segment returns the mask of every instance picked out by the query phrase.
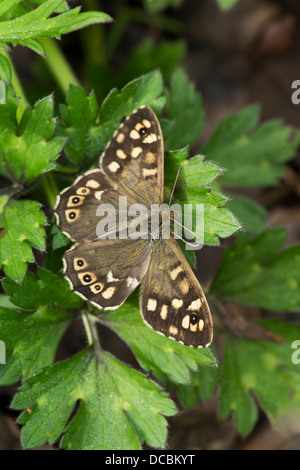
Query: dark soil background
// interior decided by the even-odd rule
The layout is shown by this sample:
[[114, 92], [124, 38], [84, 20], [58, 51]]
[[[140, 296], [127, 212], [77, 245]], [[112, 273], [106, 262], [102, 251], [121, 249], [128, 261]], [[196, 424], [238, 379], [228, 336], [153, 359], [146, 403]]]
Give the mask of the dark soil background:
[[[292, 103], [292, 82], [300, 78], [300, 2], [296, 0], [242, 0], [231, 10], [225, 13], [220, 10], [214, 0], [185, 0], [180, 8], [168, 8], [163, 14], [181, 23], [182, 32], [166, 32], [157, 27], [135, 22], [130, 24], [113, 58], [114, 65], [120, 68], [131, 50], [147, 35], [158, 41], [184, 39], [188, 48], [184, 65], [189, 76], [203, 96], [207, 126], [199, 144], [207, 139], [217, 125], [230, 111], [238, 111], [249, 104], [256, 103], [260, 104], [262, 121], [279, 117], [284, 123], [296, 128], [300, 128], [300, 107]], [[262, 413], [254, 431], [246, 438], [242, 438], [237, 432], [231, 419], [220, 421], [217, 416], [217, 395], [207, 403], [200, 402], [191, 409], [185, 411], [170, 420], [168, 448], [181, 450], [220, 449], [300, 449], [300, 437], [292, 432], [281, 435], [272, 428], [266, 416]], [[298, 153], [288, 164], [287, 172], [278, 186], [262, 189], [248, 190], [243, 193], [253, 198], [265, 207], [268, 212], [268, 221], [271, 226], [285, 226], [288, 231], [288, 246], [300, 243], [300, 157]], [[9, 404], [16, 390], [15, 386], [0, 389], [0, 449], [20, 449], [20, 430], [15, 421], [17, 414], [9, 409]], [[34, 77], [29, 70], [35, 65], [36, 55], [24, 48], [15, 48], [12, 56], [21, 80], [41, 97], [47, 94], [50, 90], [39, 90]], [[78, 77], [84, 83], [81, 73], [82, 50], [76, 46], [77, 32], [63, 38], [60, 44]], [[201, 253], [202, 261], [201, 278], [208, 285], [223, 253], [221, 249], [208, 249]], [[59, 355], [70, 355], [85, 340], [76, 324], [68, 334], [68, 339], [72, 341]], [[116, 17], [118, 1], [102, 0], [99, 9]], [[114, 352], [122, 352], [122, 358], [129, 363], [133, 361], [131, 354], [114, 336]], [[103, 332], [103, 346], [107, 342], [111, 347], [109, 333]], [[134, 7], [142, 6], [138, 0], [126, 2]], [[44, 445], [42, 449], [56, 449]], [[63, 101], [58, 92], [56, 96]], [[76, 3], [85, 5], [84, 1]]]

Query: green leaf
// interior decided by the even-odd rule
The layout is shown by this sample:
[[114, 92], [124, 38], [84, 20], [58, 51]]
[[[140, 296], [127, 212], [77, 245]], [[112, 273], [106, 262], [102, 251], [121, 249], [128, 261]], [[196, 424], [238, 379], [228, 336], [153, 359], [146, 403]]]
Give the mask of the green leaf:
[[[107, 353], [102, 353], [101, 362], [97, 362], [88, 349], [66, 361], [46, 367], [44, 371], [30, 379], [23, 385], [13, 401], [12, 406], [16, 409], [31, 408], [30, 416], [25, 410], [18, 421], [24, 424], [21, 437], [25, 448], [36, 447], [47, 441], [51, 443], [56, 441], [64, 431], [64, 435], [61, 445], [66, 448], [76, 450], [82, 449], [99, 450], [139, 449], [144, 440], [150, 446], [161, 447], [165, 444], [167, 428], [164, 416], [176, 414], [176, 407], [158, 385], [148, 379], [140, 373], [129, 368]], [[79, 410], [68, 425], [70, 416], [78, 400], [80, 400]]]
[[[0, 384], [14, 383], [21, 377], [29, 377], [42, 367], [53, 361], [58, 344], [72, 317], [74, 309], [79, 309], [83, 302], [78, 296], [71, 292], [67, 281], [43, 269], [39, 268], [36, 275], [28, 272], [20, 284], [6, 277], [2, 282], [4, 290], [10, 297], [10, 302], [23, 310], [19, 311], [0, 309], [0, 323], [1, 339], [5, 341], [7, 349], [7, 364], [0, 367]], [[70, 313], [63, 309], [71, 309]]]
[[55, 162], [64, 144], [64, 139], [60, 137], [53, 137], [55, 125], [55, 120], [53, 117], [53, 96], [47, 97], [37, 102], [33, 108], [27, 107], [18, 126], [16, 119], [16, 113], [19, 101], [14, 98], [12, 88], [7, 85], [6, 104], [0, 104], [0, 174], [10, 179], [14, 182], [32, 181], [43, 172], [49, 171], [55, 167]]
[[63, 34], [74, 31], [92, 24], [97, 24], [111, 21], [111, 17], [105, 13], [99, 12], [88, 12], [80, 13], [79, 7], [61, 13], [55, 16], [51, 16], [61, 5], [61, 0], [47, 0], [33, 10], [29, 11], [21, 16], [11, 20], [1, 22], [0, 35], [0, 42], [10, 42], [15, 45], [21, 42], [47, 36], [53, 36], [59, 38]]
[[191, 376], [191, 384], [181, 384], [177, 386], [177, 390], [178, 396], [182, 404], [187, 408], [193, 406], [200, 398], [205, 401], [209, 400], [213, 394], [219, 382], [219, 367], [205, 366], [207, 367], [202, 367], [196, 372], [192, 371]]
[[[258, 411], [254, 400], [249, 390], [245, 388], [242, 381], [243, 365], [240, 360], [238, 353], [235, 348], [236, 341], [228, 336], [225, 348], [221, 378], [220, 391], [219, 416], [222, 420], [228, 417], [231, 411], [233, 412], [234, 421], [239, 431], [243, 434], [247, 435], [253, 429], [258, 417]], [[254, 358], [251, 356], [251, 362]]]
[[[183, 225], [189, 228], [192, 226], [193, 230], [205, 244], [219, 244], [219, 237], [226, 238], [241, 228], [239, 223], [234, 216], [228, 209], [223, 207], [229, 199], [219, 194], [206, 187], [212, 183], [221, 173], [222, 169], [213, 162], [205, 161], [203, 156], [198, 155], [187, 160], [188, 152], [187, 148], [179, 150], [168, 152], [167, 156], [165, 160], [166, 168], [165, 172], [167, 189], [165, 196], [167, 202], [173, 186], [175, 182], [177, 172], [182, 164], [182, 168], [175, 189], [173, 202], [181, 204], [184, 220]], [[196, 214], [197, 207], [203, 211], [203, 223], [200, 228], [193, 222], [189, 221], [191, 215]]]
[[81, 307], [83, 303], [79, 296], [78, 296], [71, 291], [68, 283], [65, 279], [53, 274], [42, 268], [38, 268], [36, 275], [30, 272], [26, 274], [21, 284], [7, 278], [2, 281], [5, 292], [11, 296], [11, 301], [19, 307], [26, 309], [36, 309], [40, 306], [45, 306], [63, 308], [77, 309]]
[[209, 349], [200, 349], [188, 348], [173, 340], [160, 335], [154, 330], [146, 325], [141, 318], [140, 312], [136, 305], [128, 301], [119, 308], [119, 309], [100, 318], [100, 322], [110, 327], [127, 343], [134, 353], [142, 368], [147, 372], [152, 371], [160, 381], [166, 382], [166, 378], [174, 383], [186, 383], [190, 381], [190, 377], [191, 371], [195, 371], [199, 366], [216, 363]]
[[61, 108], [61, 114], [64, 122], [57, 130], [58, 134], [68, 138], [66, 146], [66, 153], [77, 169], [81, 167], [84, 161], [88, 166], [100, 155], [118, 127], [122, 118], [129, 114], [142, 105], [157, 106], [158, 102], [157, 98], [161, 95], [163, 87], [161, 73], [154, 71], [134, 80], [125, 86], [120, 92], [116, 89], [113, 89], [104, 101], [101, 108], [100, 117], [100, 124], [97, 123], [98, 115], [98, 107], [93, 93], [87, 97], [85, 92], [77, 87], [71, 85], [67, 100], [67, 105]]
[[227, 204], [227, 208], [230, 209], [240, 222], [244, 230], [245, 230], [253, 234], [258, 234], [267, 229], [266, 210], [259, 204], [253, 200], [249, 198], [239, 195], [233, 194], [235, 195], [228, 195], [233, 198], [229, 200]]
[[45, 55], [45, 51], [43, 46], [38, 40], [32, 39], [26, 39], [18, 42], [20, 44], [27, 47], [31, 49], [35, 52], [39, 54], [44, 56]]
[[35, 248], [41, 251], [45, 251], [45, 235], [44, 226], [46, 223], [46, 219], [43, 213], [40, 209], [39, 203], [35, 201], [25, 201], [27, 200], [17, 201], [12, 200], [4, 207], [2, 220], [5, 228], [5, 230], [0, 240], [0, 260], [3, 266], [4, 271], [6, 275], [18, 281], [22, 279], [27, 269], [27, 262], [34, 262], [34, 258], [31, 247]]
[[[5, 56], [0, 53], [0, 75], [1, 79], [7, 81], [7, 82], [11, 82], [12, 77], [12, 73], [11, 66], [9, 61]], [[0, 98], [0, 103], [2, 103], [1, 99]]]
[[259, 110], [257, 106], [249, 106], [236, 115], [230, 114], [222, 123], [218, 125], [214, 133], [202, 150], [209, 160], [213, 160], [228, 170], [224, 174], [222, 180], [222, 187], [252, 187], [269, 186], [277, 184], [286, 170], [285, 162], [293, 157], [300, 140], [299, 132], [291, 139], [292, 132], [290, 128], [283, 126], [280, 120], [269, 121], [259, 125]]
[[193, 145], [200, 136], [204, 126], [204, 114], [202, 100], [201, 96], [196, 92], [194, 84], [190, 82], [185, 72], [181, 69], [177, 69], [173, 74], [171, 78], [170, 88], [167, 92], [167, 102], [168, 118], [174, 121], [174, 127], [171, 136], [166, 141], [166, 146], [170, 149], [180, 148]]
[[41, 305], [37, 309], [35, 313], [19, 312], [13, 310], [0, 307], [0, 322], [1, 340], [5, 342], [6, 348], [6, 364], [0, 366], [0, 385], [13, 384], [23, 377], [28, 377], [32, 375], [42, 367], [52, 362], [54, 358], [58, 344], [68, 325], [70, 320], [70, 314], [59, 308], [54, 308]]
[[122, 72], [122, 83], [126, 83], [135, 78], [156, 69], [160, 70], [166, 82], [168, 82], [173, 72], [181, 63], [184, 57], [186, 48], [184, 41], [161, 42], [157, 45], [150, 37], [146, 37], [142, 42], [141, 41], [129, 57]]
[[253, 428], [258, 416], [257, 406], [253, 397], [253, 393], [262, 408], [273, 422], [275, 422], [289, 412], [291, 408], [297, 406], [299, 402], [300, 377], [298, 365], [292, 364], [292, 344], [295, 338], [299, 337], [299, 329], [296, 325], [292, 325], [279, 320], [264, 320], [261, 324], [266, 328], [283, 337], [284, 342], [280, 343], [276, 342], [252, 341], [227, 337], [226, 342], [221, 377], [220, 391], [219, 395], [220, 399], [219, 412], [221, 419], [225, 419], [232, 411], [236, 425], [242, 434], [247, 435]]
[[213, 162], [208, 161], [204, 161], [204, 156], [200, 155], [197, 155], [191, 158], [187, 159], [188, 155], [188, 148], [182, 149], [168, 152], [165, 161], [165, 185], [171, 190], [175, 182], [178, 170], [182, 164], [182, 167], [176, 185], [176, 190], [181, 188], [185, 189], [198, 188], [207, 186], [215, 180], [223, 171], [220, 167]]
[[6, 12], [9, 10], [15, 5], [21, 2], [23, 0], [2, 0], [0, 7], [0, 16], [1, 16]]
[[[176, 191], [176, 197], [177, 201], [182, 207], [183, 213], [196, 213], [196, 207], [203, 207], [203, 215], [204, 217], [203, 226], [200, 227], [201, 231], [197, 230], [197, 226], [193, 225], [193, 231], [203, 240], [204, 244], [219, 244], [219, 238], [225, 238], [231, 235], [241, 228], [240, 224], [234, 216], [228, 209], [223, 207], [227, 203], [227, 198], [206, 188], [184, 190], [180, 190]], [[189, 204], [191, 209], [188, 212], [185, 206]]]
[[152, 12], [156, 12], [166, 8], [172, 6], [176, 7], [181, 5], [183, 1], [184, 0], [143, 0], [145, 6], [148, 10]]
[[71, 84], [66, 99], [67, 104], [60, 107], [61, 117], [64, 123], [57, 127], [56, 133], [67, 139], [64, 152], [79, 169], [81, 166], [84, 158], [88, 158], [88, 162], [91, 164], [98, 150], [93, 148], [93, 142], [92, 137], [98, 116], [99, 111], [96, 98], [93, 92], [88, 96], [83, 89]]
[[281, 252], [287, 234], [284, 229], [275, 229], [266, 231], [252, 240], [247, 233], [229, 249], [225, 253], [211, 289], [214, 294], [223, 299], [276, 311], [298, 311], [300, 306], [300, 246], [295, 246]]

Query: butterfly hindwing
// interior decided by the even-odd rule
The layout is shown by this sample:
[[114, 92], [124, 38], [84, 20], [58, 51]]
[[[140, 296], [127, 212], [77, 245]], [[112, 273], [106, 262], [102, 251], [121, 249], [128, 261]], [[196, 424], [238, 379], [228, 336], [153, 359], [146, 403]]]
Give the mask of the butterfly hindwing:
[[142, 283], [141, 298], [141, 311], [144, 321], [158, 332], [192, 347], [206, 347], [212, 342], [212, 321], [210, 311], [204, 294], [196, 278], [187, 261], [175, 240], [172, 238], [167, 240], [159, 240], [155, 242], [148, 270]]
[[66, 252], [64, 256], [65, 275], [70, 284], [72, 290], [101, 309], [114, 309], [119, 307], [135, 289], [142, 279], [147, 271], [152, 249], [152, 245], [144, 240], [107, 240], [89, 241], [83, 244], [74, 245], [72, 249]]

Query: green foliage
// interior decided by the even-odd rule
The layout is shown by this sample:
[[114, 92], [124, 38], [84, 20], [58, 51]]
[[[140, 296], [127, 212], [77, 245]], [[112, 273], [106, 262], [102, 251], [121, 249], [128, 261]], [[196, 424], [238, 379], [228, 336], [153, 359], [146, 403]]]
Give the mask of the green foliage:
[[259, 307], [275, 311], [297, 311], [300, 307], [300, 246], [295, 246], [282, 251], [286, 236], [285, 229], [273, 229], [264, 232], [252, 240], [249, 234], [244, 234], [233, 247], [225, 252], [221, 265], [217, 273], [212, 286], [212, 292], [218, 297], [247, 305]]
[[[239, 432], [247, 436], [257, 421], [259, 406], [274, 422], [299, 400], [300, 379], [298, 370], [291, 360], [291, 344], [299, 335], [299, 326], [280, 320], [260, 320], [257, 324], [283, 341], [267, 341], [238, 338], [225, 331], [225, 346], [219, 357], [212, 349], [192, 349], [159, 335], [142, 322], [135, 293], [119, 310], [102, 313], [75, 295], [62, 275], [62, 255], [72, 244], [54, 223], [53, 210], [56, 195], [85, 170], [98, 166], [98, 159], [124, 117], [143, 104], [151, 106], [161, 122], [165, 145], [165, 201], [169, 201], [177, 173], [181, 169], [171, 203], [204, 205], [204, 243], [216, 246], [222, 238], [238, 235], [225, 252], [207, 295], [216, 316], [219, 302], [233, 302], [277, 312], [298, 311], [300, 304], [300, 246], [284, 249], [285, 230], [268, 228], [265, 211], [255, 200], [234, 194], [236, 188], [262, 187], [277, 184], [299, 144], [299, 134], [277, 121], [259, 124], [259, 110], [255, 105], [230, 115], [218, 125], [210, 139], [193, 155], [188, 146], [196, 147], [206, 126], [202, 99], [180, 65], [185, 51], [184, 41], [156, 43], [147, 37], [129, 55], [118, 75], [107, 61], [95, 67], [92, 81], [100, 77], [93, 93], [75, 85], [70, 86], [64, 102], [59, 107], [52, 94], [23, 109], [15, 92], [23, 97], [7, 53], [0, 54], [0, 74], [5, 83], [5, 95], [0, 101], [0, 175], [6, 183], [0, 194], [0, 262], [5, 276], [2, 282], [4, 293], [0, 295], [0, 340], [6, 343], [6, 364], [0, 364], [0, 385], [9, 385], [21, 380], [22, 384], [12, 403], [13, 409], [24, 410], [19, 419], [22, 429], [22, 442], [25, 448], [37, 447], [46, 442], [57, 444], [66, 449], [139, 449], [144, 443], [152, 447], [164, 447], [167, 439], [167, 417], [177, 413], [177, 407], [161, 386], [151, 380], [150, 374], [167, 389], [175, 388], [183, 405], [190, 407], [200, 398], [206, 401], [218, 390], [220, 419], [226, 419], [231, 413]], [[110, 16], [100, 12], [80, 13], [78, 8], [69, 9], [65, 1], [4, 1], [0, 5], [0, 41], [2, 46], [22, 44], [43, 55], [45, 36], [57, 37], [88, 25], [110, 21]], [[97, 326], [107, 326], [126, 343], [137, 360], [139, 372], [98, 346]], [[79, 320], [86, 333], [89, 346], [62, 362], [55, 362], [58, 347], [69, 326]], [[182, 4], [181, 0], [143, 0], [147, 10], [142, 18], [153, 23], [157, 11]], [[131, 13], [127, 12], [120, 26], [115, 24], [107, 46], [107, 58], [112, 52]], [[195, 252], [185, 251], [188, 261], [195, 265]], [[159, 15], [160, 23], [172, 28], [165, 15]], [[228, 9], [234, 3], [219, 0], [219, 5]], [[92, 48], [98, 51], [96, 40]]]
[[12, 87], [6, 85], [6, 103], [1, 105], [0, 124], [0, 174], [13, 182], [20, 184], [26, 182], [30, 183], [42, 173], [52, 170], [55, 166], [55, 162], [61, 151], [65, 140], [61, 137], [54, 137], [55, 120], [53, 116], [53, 96], [42, 99], [35, 104], [33, 108], [27, 107], [19, 124], [16, 117], [19, 100], [14, 97]]
[[[24, 425], [22, 432], [22, 442], [25, 448], [37, 447], [46, 441], [52, 443], [58, 440], [64, 430], [65, 432], [61, 444], [64, 448], [93, 450], [100, 449], [139, 449], [142, 442], [154, 447], [163, 447], [166, 437], [166, 420], [162, 415], [169, 416], [176, 413], [176, 407], [159, 386], [140, 373], [129, 368], [105, 352], [99, 363], [90, 350], [84, 350], [67, 361], [46, 367], [41, 373], [28, 380], [14, 400], [13, 407], [21, 410], [27, 407], [33, 411], [29, 416], [26, 410], [19, 418], [19, 422]], [[67, 425], [71, 413], [78, 399], [82, 402], [73, 420]]]
[[180, 6], [183, 0], [143, 0], [146, 8], [147, 8], [152, 12], [156, 12], [170, 6]]
[[292, 132], [290, 128], [284, 127], [279, 120], [269, 121], [259, 126], [259, 110], [257, 106], [249, 106], [236, 115], [231, 114], [217, 127], [212, 137], [201, 151], [227, 170], [222, 179], [222, 187], [252, 187], [269, 186], [277, 184], [285, 171], [285, 162], [292, 158], [299, 143], [300, 136], [299, 131], [295, 137], [291, 139]]
[[[30, 48], [40, 54], [44, 54], [44, 49], [38, 39], [42, 37], [54, 37], [59, 38], [64, 34], [80, 29], [92, 24], [112, 21], [108, 14], [100, 12], [88, 12], [80, 13], [80, 7], [68, 10], [66, 3], [59, 0], [48, 0], [41, 3], [38, 7], [32, 10], [29, 7], [27, 11], [22, 8], [13, 9], [12, 15], [10, 15], [12, 3], [11, 1], [3, 1], [0, 7], [0, 16], [6, 13], [14, 19], [7, 19], [0, 21], [0, 44], [11, 43], [14, 45], [21, 44]], [[67, 10], [55, 16], [50, 17], [54, 12], [61, 11], [62, 4], [63, 2]], [[14, 0], [15, 5], [22, 2]]]
[[232, 8], [235, 4], [237, 4], [239, 0], [216, 0], [220, 7], [225, 10]]
[[271, 331], [280, 335], [283, 339], [283, 343], [244, 340], [233, 338], [227, 335], [225, 348], [223, 365], [220, 380], [220, 397], [219, 414], [222, 420], [232, 412], [234, 420], [240, 432], [246, 436], [252, 429], [258, 416], [257, 405], [253, 397], [253, 393], [262, 408], [275, 423], [299, 402], [299, 390], [300, 378], [298, 365], [294, 365], [291, 360], [291, 345], [295, 338], [299, 337], [299, 329], [296, 325], [292, 325], [279, 320], [266, 320], [261, 324]]

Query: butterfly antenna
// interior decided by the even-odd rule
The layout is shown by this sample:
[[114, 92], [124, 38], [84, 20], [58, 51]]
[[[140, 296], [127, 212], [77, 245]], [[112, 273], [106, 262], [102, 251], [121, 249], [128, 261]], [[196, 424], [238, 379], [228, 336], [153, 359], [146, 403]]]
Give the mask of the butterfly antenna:
[[[173, 221], [182, 228], [186, 231], [193, 235], [196, 240], [198, 241], [199, 245], [202, 244], [203, 244], [204, 240], [196, 233], [185, 226], [183, 225], [174, 218]], [[178, 237], [180, 239], [188, 244], [190, 243], [184, 240], [176, 234]], [[193, 243], [195, 243], [194, 241]]]
[[173, 186], [170, 197], [169, 201], [169, 205], [170, 207], [171, 203], [175, 189], [180, 173], [182, 169], [183, 165], [181, 164], [177, 173], [177, 175], [174, 183]]

